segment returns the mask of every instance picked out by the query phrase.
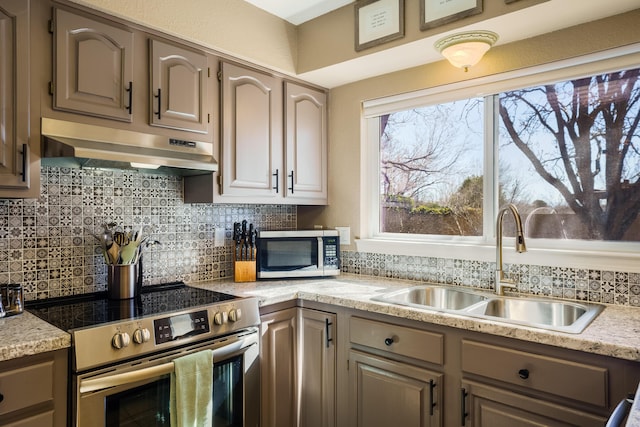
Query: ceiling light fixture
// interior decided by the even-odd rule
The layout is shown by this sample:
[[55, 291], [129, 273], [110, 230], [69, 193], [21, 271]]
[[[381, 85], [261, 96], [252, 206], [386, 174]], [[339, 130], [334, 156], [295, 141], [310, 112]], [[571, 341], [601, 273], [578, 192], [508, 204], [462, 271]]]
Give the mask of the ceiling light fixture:
[[466, 73], [468, 68], [478, 63], [484, 55], [498, 39], [498, 34], [490, 31], [471, 31], [458, 33], [439, 39], [434, 45], [435, 49], [439, 51], [451, 64], [459, 68], [463, 68]]

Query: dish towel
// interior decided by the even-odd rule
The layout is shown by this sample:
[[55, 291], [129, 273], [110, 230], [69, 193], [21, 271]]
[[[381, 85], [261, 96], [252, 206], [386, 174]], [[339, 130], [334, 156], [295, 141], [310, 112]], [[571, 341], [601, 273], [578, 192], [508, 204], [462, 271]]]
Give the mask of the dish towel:
[[174, 371], [171, 375], [170, 404], [171, 427], [207, 427], [212, 426], [212, 420], [213, 372], [213, 350], [204, 350], [199, 352], [184, 356], [174, 360]]

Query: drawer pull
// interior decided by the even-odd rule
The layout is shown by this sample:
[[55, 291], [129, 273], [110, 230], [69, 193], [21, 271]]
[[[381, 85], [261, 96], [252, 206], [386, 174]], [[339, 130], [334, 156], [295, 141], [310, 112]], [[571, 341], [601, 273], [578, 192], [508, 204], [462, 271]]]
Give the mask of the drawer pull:
[[387, 337], [384, 341], [385, 345], [390, 346], [394, 343], [394, 338], [392, 337], [388, 338]]
[[0, 401], [1, 403], [4, 399], [4, 395], [0, 393]]
[[529, 374], [530, 374], [528, 369], [521, 369], [518, 371], [518, 375], [521, 379], [525, 380], [529, 378]]

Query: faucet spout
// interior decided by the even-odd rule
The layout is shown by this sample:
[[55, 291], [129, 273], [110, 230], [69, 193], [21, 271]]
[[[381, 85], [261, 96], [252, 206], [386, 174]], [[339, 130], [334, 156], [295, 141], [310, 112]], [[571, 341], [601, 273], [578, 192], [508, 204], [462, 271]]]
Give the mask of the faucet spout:
[[504, 278], [503, 266], [502, 249], [503, 220], [506, 213], [509, 212], [513, 215], [516, 227], [516, 244], [515, 248], [518, 253], [526, 252], [526, 247], [523, 227], [521, 218], [519, 212], [514, 204], [508, 204], [500, 209], [497, 216], [496, 239], [496, 260], [495, 283], [495, 292], [499, 295], [504, 295], [504, 288], [515, 288], [516, 286], [515, 281]]

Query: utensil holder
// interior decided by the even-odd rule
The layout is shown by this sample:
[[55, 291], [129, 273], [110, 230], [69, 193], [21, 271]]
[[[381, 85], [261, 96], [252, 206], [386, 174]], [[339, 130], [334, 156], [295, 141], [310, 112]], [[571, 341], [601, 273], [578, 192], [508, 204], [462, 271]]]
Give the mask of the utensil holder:
[[137, 262], [136, 264], [115, 264], [107, 265], [108, 271], [108, 297], [111, 299], [130, 299], [136, 297], [139, 293], [141, 284], [138, 277], [138, 270], [139, 266]]
[[256, 261], [238, 261], [236, 260], [234, 264], [234, 282], [252, 282], [256, 281]]

